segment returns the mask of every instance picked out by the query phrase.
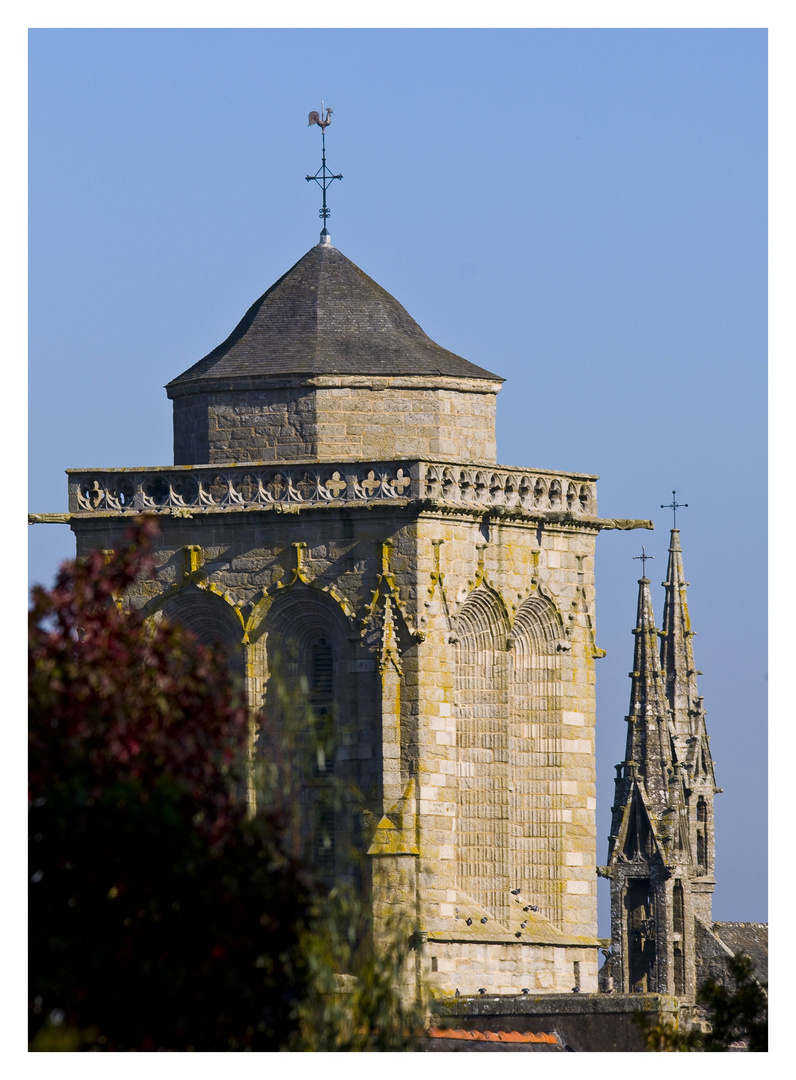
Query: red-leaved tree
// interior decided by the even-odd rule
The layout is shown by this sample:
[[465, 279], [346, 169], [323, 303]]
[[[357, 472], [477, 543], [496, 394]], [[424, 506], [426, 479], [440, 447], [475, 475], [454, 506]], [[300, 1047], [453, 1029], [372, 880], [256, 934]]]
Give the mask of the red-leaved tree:
[[199, 645], [189, 632], [164, 620], [153, 626], [136, 613], [122, 610], [116, 603], [138, 576], [151, 572], [150, 545], [156, 527], [152, 519], [140, 519], [127, 547], [107, 560], [95, 551], [82, 562], [63, 564], [53, 589], [34, 588], [30, 616], [30, 957], [31, 1043], [33, 1049], [173, 1050], [279, 1050], [290, 1034], [295, 1002], [305, 991], [306, 973], [299, 942], [315, 893], [313, 879], [284, 843], [287, 822], [267, 811], [250, 818], [242, 795], [249, 720], [231, 685], [224, 655]]

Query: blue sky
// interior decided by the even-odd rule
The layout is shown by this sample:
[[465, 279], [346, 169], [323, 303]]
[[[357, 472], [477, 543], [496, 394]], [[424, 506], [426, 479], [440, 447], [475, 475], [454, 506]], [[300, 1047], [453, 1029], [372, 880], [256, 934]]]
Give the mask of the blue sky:
[[[436, 342], [507, 378], [497, 406], [500, 463], [597, 473], [600, 515], [654, 519], [654, 533], [603, 533], [597, 547], [597, 643], [609, 653], [598, 665], [598, 862], [605, 859], [615, 763], [623, 758], [640, 548], [656, 557], [648, 567], [658, 621], [662, 611], [671, 491], [690, 506], [678, 514], [700, 678], [718, 774], [716, 919], [766, 920], [766, 414], [767, 40], [763, 30], [37, 30], [30, 36], [30, 510], [65, 510], [67, 466], [168, 464], [172, 459], [170, 405], [161, 387], [223, 339], [254, 300], [318, 240], [320, 192], [303, 178], [319, 166], [319, 132], [305, 123], [322, 98], [335, 110], [327, 136], [328, 164], [345, 178], [330, 189], [332, 239], [339, 249], [396, 297]], [[36, 526], [30, 530], [30, 580], [50, 581], [58, 562], [75, 550], [68, 527]]]

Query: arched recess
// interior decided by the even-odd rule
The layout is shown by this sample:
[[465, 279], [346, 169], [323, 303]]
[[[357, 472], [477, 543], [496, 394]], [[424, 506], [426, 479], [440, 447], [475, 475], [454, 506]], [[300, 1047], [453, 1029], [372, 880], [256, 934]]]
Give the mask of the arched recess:
[[269, 761], [279, 760], [282, 764], [283, 793], [298, 811], [296, 842], [330, 882], [356, 875], [354, 853], [361, 841], [352, 804], [371, 779], [362, 766], [373, 766], [373, 754], [365, 755], [366, 732], [358, 731], [356, 694], [350, 662], [352, 658], [351, 625], [338, 604], [321, 590], [299, 583], [276, 594], [265, 616], [263, 638], [266, 660], [266, 675], [264, 709], [266, 727], [259, 740], [259, 753]]
[[537, 591], [518, 610], [511, 633], [512, 657], [510, 700], [511, 721], [509, 735], [511, 770], [513, 835], [512, 840], [515, 886], [552, 921], [563, 926], [562, 870], [568, 786], [565, 777], [565, 757], [562, 753], [562, 702], [560, 664], [557, 646], [563, 636], [561, 619], [554, 603]]
[[218, 594], [191, 584], [182, 589], [172, 593], [159, 605], [158, 610], [169, 620], [180, 624], [193, 633], [202, 644], [207, 646], [220, 645], [227, 654], [230, 673], [238, 684], [242, 686], [245, 673], [245, 665], [243, 645], [243, 628], [239, 613]]
[[457, 741], [457, 769], [459, 777], [457, 868], [458, 886], [501, 921], [507, 921], [511, 885], [509, 879], [509, 824], [508, 660], [507, 647], [508, 621], [504, 604], [496, 592], [481, 584], [467, 598], [457, 618], [457, 639], [455, 689]]

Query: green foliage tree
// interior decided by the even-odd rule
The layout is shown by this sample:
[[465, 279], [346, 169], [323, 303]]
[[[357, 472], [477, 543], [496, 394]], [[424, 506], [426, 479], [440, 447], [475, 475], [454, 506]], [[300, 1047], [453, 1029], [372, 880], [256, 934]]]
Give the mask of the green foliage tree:
[[302, 941], [310, 978], [308, 992], [296, 1006], [297, 1025], [287, 1045], [290, 1050], [334, 1052], [382, 1051], [388, 1052], [415, 1051], [419, 1046], [417, 1038], [425, 1026], [425, 994], [414, 976], [411, 928], [399, 919], [382, 928], [377, 942], [372, 939], [369, 915], [356, 892], [349, 888], [335, 888], [324, 900]]
[[677, 1019], [672, 1020], [660, 1015], [655, 1022], [645, 1013], [637, 1012], [632, 1017], [633, 1021], [641, 1031], [646, 1050], [656, 1052], [681, 1052], [696, 1051], [701, 1049], [702, 1034], [698, 1029], [682, 1030]]
[[707, 1051], [723, 1051], [739, 1041], [747, 1042], [749, 1052], [767, 1052], [768, 1046], [767, 992], [754, 978], [751, 958], [740, 952], [727, 962], [733, 986], [728, 987], [713, 979], [709, 979], [700, 989], [698, 999], [707, 1009], [711, 1030], [705, 1035], [702, 1048]]
[[654, 1025], [646, 1015], [637, 1013], [635, 1018], [644, 1035], [646, 1047], [648, 1051], [681, 1052], [697, 1051], [712, 1052], [729, 1051], [734, 1045], [745, 1044], [750, 1052], [766, 1052], [768, 1048], [767, 993], [754, 977], [751, 960], [744, 953], [738, 953], [727, 962], [731, 985], [727, 986], [715, 979], [708, 979], [698, 991], [697, 1000], [705, 1009], [710, 1030], [705, 1032], [694, 1029], [686, 1031], [680, 1029], [678, 1023], [661, 1018]]

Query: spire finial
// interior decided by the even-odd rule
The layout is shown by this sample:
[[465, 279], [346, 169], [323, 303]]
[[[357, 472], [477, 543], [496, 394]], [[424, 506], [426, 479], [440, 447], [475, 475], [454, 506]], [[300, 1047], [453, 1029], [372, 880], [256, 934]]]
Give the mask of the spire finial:
[[660, 508], [670, 508], [673, 512], [673, 529], [676, 529], [676, 509], [683, 507], [688, 507], [688, 504], [678, 504], [676, 501], [676, 491], [672, 490], [673, 499], [670, 504], [660, 504]]
[[321, 187], [323, 194], [323, 202], [319, 214], [323, 222], [323, 229], [321, 233], [321, 243], [329, 245], [331, 241], [326, 224], [331, 212], [327, 207], [326, 194], [328, 188], [333, 180], [342, 180], [342, 174], [333, 174], [327, 169], [325, 151], [325, 130], [331, 122], [332, 108], [324, 106], [323, 101], [320, 112], [310, 111], [308, 126], [316, 125], [320, 127], [322, 132], [322, 164], [319, 170], [313, 175], [305, 176], [306, 181], [314, 181]]
[[642, 562], [642, 574], [643, 578], [646, 578], [646, 568], [645, 564], [647, 560], [654, 560], [654, 556], [647, 556], [645, 552], [645, 548], [646, 547], [642, 546], [642, 554], [639, 556], [633, 556], [634, 560], [640, 559]]

